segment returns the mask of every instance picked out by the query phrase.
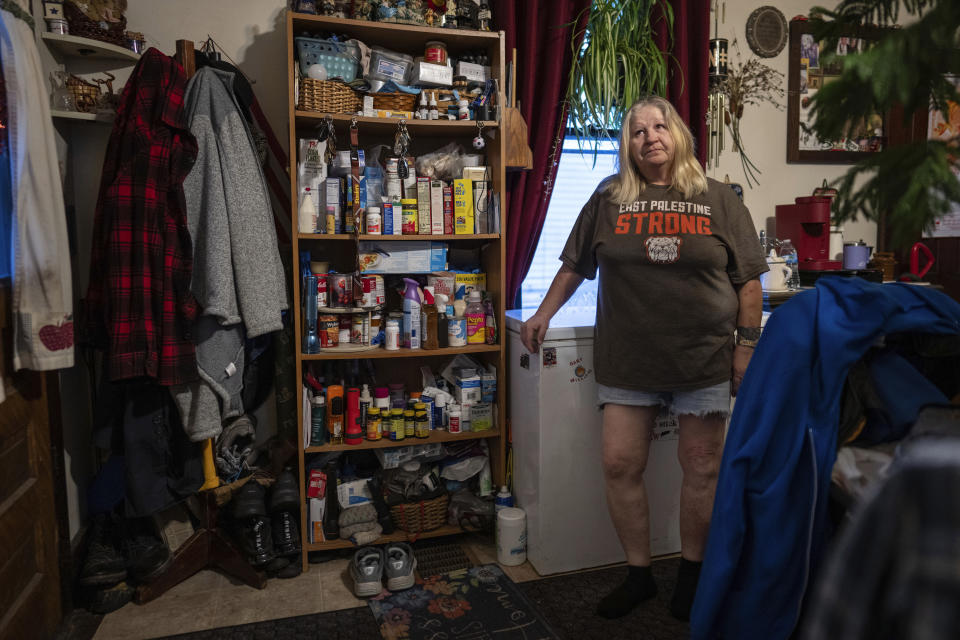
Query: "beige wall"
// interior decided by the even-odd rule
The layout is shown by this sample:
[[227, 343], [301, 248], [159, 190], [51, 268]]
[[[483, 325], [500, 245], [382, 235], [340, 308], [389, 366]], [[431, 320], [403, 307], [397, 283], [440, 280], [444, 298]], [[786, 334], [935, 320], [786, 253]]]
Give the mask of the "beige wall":
[[[722, 181], [727, 174], [731, 181], [743, 184], [745, 191], [745, 203], [750, 210], [758, 229], [771, 228], [776, 204], [792, 203], [795, 196], [808, 195], [826, 179], [830, 181], [844, 174], [849, 165], [786, 164], [786, 148], [787, 118], [784, 99], [784, 109], [779, 111], [769, 104], [746, 106], [741, 124], [741, 131], [748, 156], [762, 172], [759, 176], [759, 185], [748, 188], [739, 155], [731, 151], [723, 152], [719, 167], [708, 172], [710, 176]], [[745, 0], [726, 0], [726, 20], [718, 25], [719, 36], [730, 40], [730, 67], [738, 62], [732, 40], [737, 39], [743, 63], [755, 56], [746, 43], [745, 34], [746, 21], [752, 11], [764, 4], [771, 4], [781, 10], [788, 21], [797, 14], [806, 14], [815, 3], [805, 0], [781, 0], [775, 3], [754, 2]], [[844, 239], [861, 239], [875, 247], [876, 226], [873, 222], [862, 219], [856, 222], [844, 224]], [[788, 60], [788, 45], [775, 58], [759, 59], [763, 63], [784, 74], [784, 86], [785, 91]], [[726, 135], [726, 145], [730, 149], [730, 136]]]

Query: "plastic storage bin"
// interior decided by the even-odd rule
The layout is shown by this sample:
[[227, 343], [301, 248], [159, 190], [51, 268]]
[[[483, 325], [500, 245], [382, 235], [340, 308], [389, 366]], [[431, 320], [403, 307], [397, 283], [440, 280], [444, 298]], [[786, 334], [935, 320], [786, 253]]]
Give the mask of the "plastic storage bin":
[[391, 81], [405, 85], [409, 83], [413, 65], [413, 58], [408, 55], [376, 47], [371, 47], [369, 71], [367, 76], [367, 80]]
[[346, 82], [351, 82], [356, 78], [360, 57], [359, 47], [354, 43], [346, 43], [307, 37], [296, 37], [295, 40], [302, 73], [306, 76], [308, 68], [314, 64], [321, 64], [327, 69], [328, 79], [341, 78]]

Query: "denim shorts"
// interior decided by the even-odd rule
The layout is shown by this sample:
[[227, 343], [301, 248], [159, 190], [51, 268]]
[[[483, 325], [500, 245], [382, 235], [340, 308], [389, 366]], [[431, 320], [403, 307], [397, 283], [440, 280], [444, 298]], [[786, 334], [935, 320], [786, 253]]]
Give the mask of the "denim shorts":
[[673, 391], [647, 391], [626, 389], [598, 384], [598, 407], [602, 409], [606, 403], [646, 407], [655, 406], [670, 407], [675, 415], [693, 415], [702, 417], [711, 414], [719, 414], [725, 417], [730, 414], [731, 407], [730, 380], [709, 387], [691, 390]]

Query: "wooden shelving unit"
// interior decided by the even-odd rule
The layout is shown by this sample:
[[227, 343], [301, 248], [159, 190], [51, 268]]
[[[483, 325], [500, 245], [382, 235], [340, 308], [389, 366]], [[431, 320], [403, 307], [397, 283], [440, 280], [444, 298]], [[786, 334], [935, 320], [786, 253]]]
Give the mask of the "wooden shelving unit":
[[[329, 251], [331, 259], [352, 256], [354, 236], [347, 234], [294, 234], [292, 243], [296, 345], [296, 373], [298, 394], [302, 393], [301, 383], [305, 366], [318, 361], [372, 359], [378, 374], [386, 379], [402, 379], [413, 385], [419, 378], [419, 369], [425, 362], [439, 368], [438, 359], [448, 359], [460, 354], [472, 354], [498, 371], [498, 397], [504, 398], [506, 368], [503, 335], [504, 328], [505, 252], [502, 231], [506, 226], [505, 201], [501, 195], [500, 224], [501, 233], [433, 236], [403, 235], [399, 236], [361, 235], [360, 240], [382, 242], [405, 241], [442, 241], [458, 247], [479, 248], [487, 289], [493, 297], [501, 336], [499, 343], [429, 350], [419, 349], [352, 351], [333, 350], [309, 355], [300, 353], [299, 345], [303, 327], [298, 264], [301, 249], [309, 249], [315, 253]], [[300, 194], [296, 176], [298, 139], [312, 136], [320, 120], [329, 116], [335, 124], [341, 149], [349, 137], [348, 132], [355, 115], [297, 111], [295, 101], [295, 36], [334, 33], [416, 56], [422, 55], [427, 41], [440, 40], [446, 43], [450, 55], [483, 49], [489, 54], [492, 76], [504, 87], [504, 37], [502, 32], [480, 32], [350, 20], [287, 12], [287, 43], [291, 194]], [[436, 430], [426, 439], [364, 441], [357, 445], [302, 446], [305, 427], [302, 414], [298, 412], [300, 487], [305, 486], [305, 458], [314, 454], [365, 449], [376, 449], [442, 442], [485, 439], [489, 446], [492, 472], [495, 483], [502, 484], [505, 473], [506, 430], [506, 402], [498, 399], [495, 410], [495, 428], [487, 431], [453, 434]], [[413, 140], [413, 155], [434, 150], [453, 140], [459, 141], [467, 150], [478, 129], [477, 121], [425, 121], [411, 119], [405, 122]], [[480, 122], [487, 137], [486, 164], [491, 167], [492, 192], [502, 194], [505, 183], [505, 143], [498, 121]], [[357, 117], [361, 149], [380, 143], [392, 143], [398, 119]], [[349, 541], [337, 540], [315, 543], [307, 543], [308, 515], [305, 501], [301, 506], [301, 530], [304, 534], [303, 567], [308, 570], [307, 552], [349, 548], [353, 546]], [[432, 531], [415, 534], [400, 532], [380, 538], [377, 543], [434, 537], [462, 533], [459, 527], [445, 526]], [[298, 229], [296, 203], [292, 212], [293, 228]]]

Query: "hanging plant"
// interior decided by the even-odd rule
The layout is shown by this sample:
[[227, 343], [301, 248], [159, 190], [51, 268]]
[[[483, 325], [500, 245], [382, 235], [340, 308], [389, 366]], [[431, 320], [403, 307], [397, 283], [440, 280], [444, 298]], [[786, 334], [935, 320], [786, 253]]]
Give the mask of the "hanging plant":
[[[672, 33], [674, 13], [667, 0], [593, 0], [585, 30], [573, 35], [572, 43], [577, 43], [583, 35], [583, 45], [576, 51], [566, 97], [568, 109], [568, 127], [573, 130], [581, 150], [592, 147], [595, 158], [602, 140], [613, 140], [609, 132], [619, 129], [625, 112], [635, 101], [648, 94], [665, 95], [667, 83], [667, 55], [659, 50], [654, 39], [654, 21], [651, 15], [655, 5], [660, 4], [667, 32]], [[572, 24], [579, 23], [582, 13]]]

